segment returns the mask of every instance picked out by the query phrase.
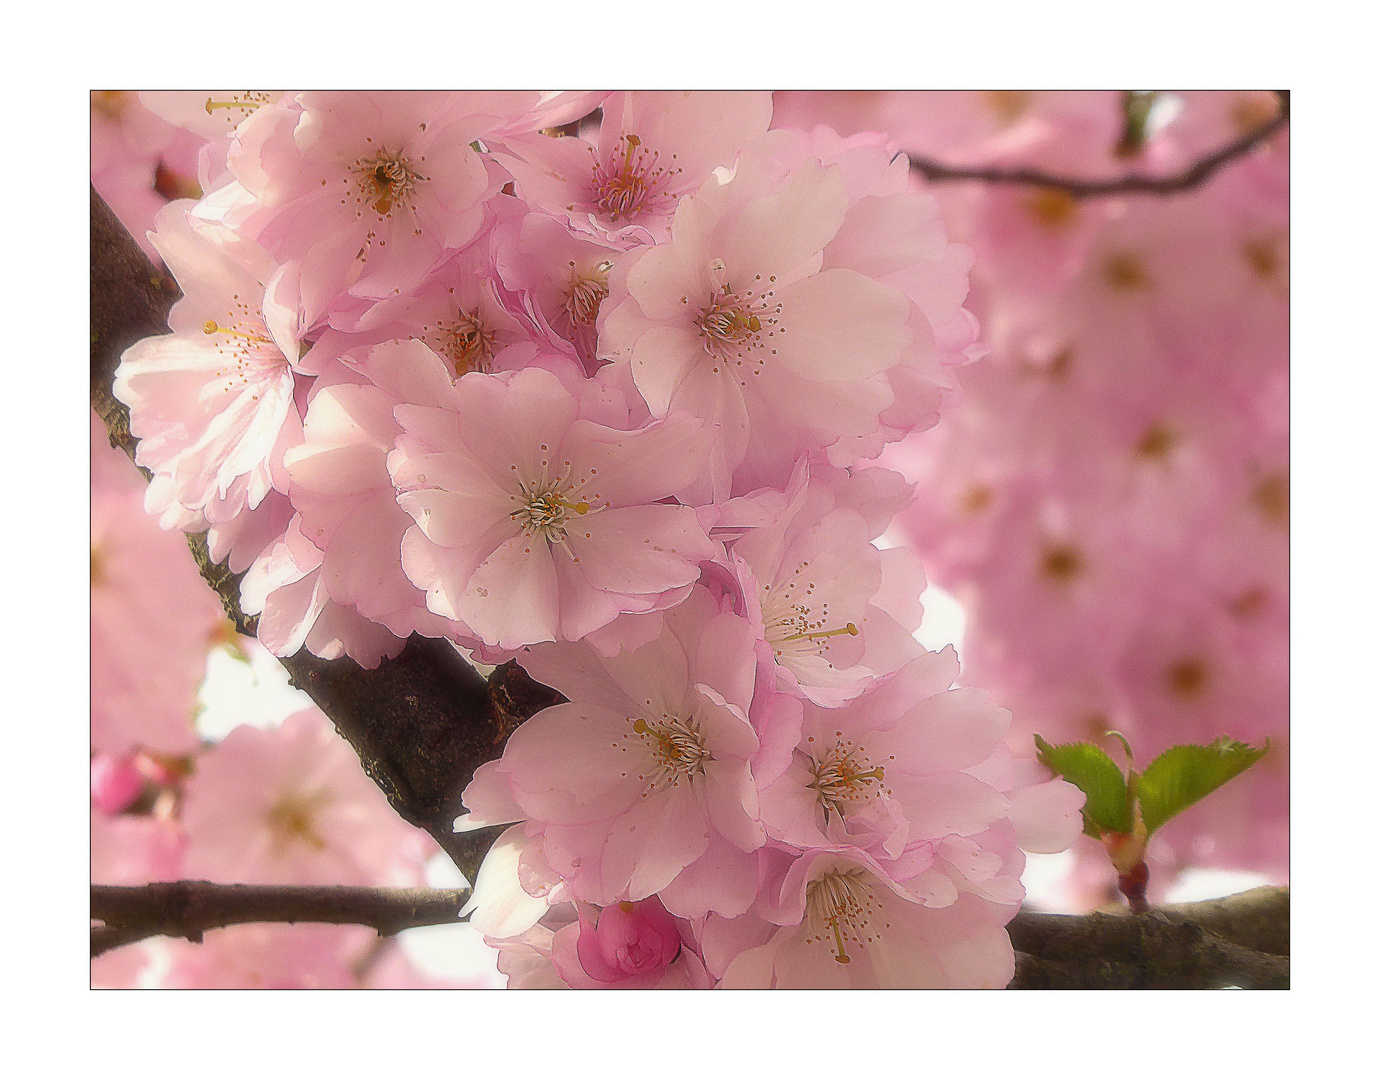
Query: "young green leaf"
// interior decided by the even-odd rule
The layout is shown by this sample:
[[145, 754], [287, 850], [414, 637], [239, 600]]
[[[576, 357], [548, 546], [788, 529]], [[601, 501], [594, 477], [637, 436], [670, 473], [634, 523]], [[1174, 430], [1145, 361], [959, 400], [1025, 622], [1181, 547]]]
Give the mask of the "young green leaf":
[[1229, 781], [1259, 760], [1269, 748], [1268, 738], [1264, 747], [1258, 749], [1223, 736], [1209, 745], [1181, 745], [1170, 748], [1149, 764], [1140, 777], [1137, 791], [1148, 836], [1173, 817]]
[[1132, 821], [1125, 779], [1119, 767], [1105, 751], [1090, 743], [1070, 743], [1052, 746], [1036, 735], [1036, 743], [1040, 760], [1057, 774], [1083, 791], [1088, 796], [1083, 811], [1086, 831], [1095, 836], [1104, 831], [1127, 833], [1132, 832]]

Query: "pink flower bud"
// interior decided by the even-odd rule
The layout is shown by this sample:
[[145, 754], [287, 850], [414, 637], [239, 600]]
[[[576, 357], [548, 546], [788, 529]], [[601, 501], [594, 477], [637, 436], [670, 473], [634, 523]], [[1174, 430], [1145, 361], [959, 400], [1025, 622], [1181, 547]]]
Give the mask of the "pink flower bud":
[[586, 974], [599, 982], [614, 983], [636, 976], [649, 974], [667, 967], [676, 959], [681, 947], [681, 937], [675, 920], [655, 897], [635, 903], [624, 901], [602, 909], [594, 922], [582, 910], [580, 916], [581, 931], [576, 948], [578, 959]]
[[144, 780], [131, 758], [123, 758], [98, 753], [91, 761], [91, 788], [93, 805], [104, 814], [113, 815], [123, 811], [135, 801], [143, 787]]

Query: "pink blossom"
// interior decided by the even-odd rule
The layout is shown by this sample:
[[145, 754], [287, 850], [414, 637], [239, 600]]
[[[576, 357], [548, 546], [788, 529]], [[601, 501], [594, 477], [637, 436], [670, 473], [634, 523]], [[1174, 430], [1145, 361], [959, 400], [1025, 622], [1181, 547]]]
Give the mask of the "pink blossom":
[[152, 260], [160, 257], [145, 235], [168, 198], [198, 197], [197, 172], [197, 151], [201, 140], [163, 120], [130, 91], [91, 91], [91, 179], [93, 187]]
[[[962, 874], [928, 856], [913, 862], [928, 868], [901, 881], [861, 851], [824, 849], [795, 860], [780, 880], [778, 904], [768, 909], [769, 919], [754, 924], [750, 915], [741, 926], [712, 922], [706, 929], [706, 956], [716, 946], [711, 937], [727, 936], [734, 942], [721, 984], [724, 988], [789, 988], [838, 989], [868, 987], [888, 989], [953, 987], [1004, 988], [1014, 975], [1014, 955], [1004, 925], [1014, 913], [1021, 894], [1019, 883], [1007, 872], [1009, 901], [995, 902], [968, 888]], [[738, 952], [734, 946], [765, 936], [765, 941]]]
[[670, 915], [655, 896], [636, 903], [626, 901], [598, 910], [587, 904], [576, 904], [578, 933], [574, 945], [576, 965], [570, 965], [569, 938], [576, 935], [569, 927], [557, 932], [553, 939], [553, 962], [561, 976], [574, 987], [588, 986], [626, 988], [669, 988], [676, 985], [671, 970], [679, 959], [686, 975], [701, 977], [703, 987], [710, 983], [698, 958], [685, 945], [683, 938], [690, 936], [679, 921]]
[[91, 730], [93, 750], [120, 756], [140, 747], [164, 753], [184, 753], [197, 745], [192, 719], [212, 637], [224, 623], [224, 615], [212, 591], [204, 584], [182, 536], [163, 532], [141, 507], [143, 480], [123, 453], [111, 447], [104, 426], [91, 414], [92, 497], [91, 502]]
[[208, 931], [201, 943], [170, 942], [167, 947], [170, 965], [159, 984], [167, 988], [277, 989], [350, 989], [359, 985], [354, 969], [378, 935], [368, 927], [352, 926], [251, 924]]
[[748, 718], [756, 675], [748, 623], [719, 609], [706, 589], [696, 588], [683, 604], [664, 613], [665, 631], [654, 641], [615, 657], [603, 657], [587, 646], [553, 645], [526, 649], [520, 657], [534, 677], [560, 690], [571, 702], [541, 712], [514, 731], [496, 768], [478, 775], [465, 794], [466, 806], [505, 806], [495, 782], [507, 782], [511, 808], [528, 818], [527, 831], [541, 834], [543, 858], [577, 898], [600, 905], [641, 900], [657, 892], [669, 910], [690, 918], [711, 909], [732, 914], [746, 910], [755, 892], [756, 862], [751, 854], [765, 839], [756, 820], [756, 796], [748, 763], [759, 744]]
[[293, 517], [283, 536], [275, 541], [250, 565], [241, 583], [241, 606], [246, 614], [258, 616], [257, 634], [261, 643], [277, 656], [292, 656], [303, 648], [324, 659], [336, 659], [346, 654], [363, 667], [376, 668], [383, 658], [398, 655], [406, 640], [360, 614], [353, 604], [341, 604], [331, 598], [322, 570], [324, 555], [303, 533], [300, 514]]
[[445, 360], [454, 378], [471, 371], [490, 372], [518, 369], [533, 361], [541, 352], [550, 352], [551, 336], [542, 334], [533, 319], [516, 316], [510, 308], [487, 243], [475, 244], [453, 257], [415, 289], [358, 310], [334, 316], [333, 327], [351, 332], [345, 336], [323, 334], [317, 349], [358, 351], [367, 344], [402, 338], [418, 339]]
[[400, 820], [376, 785], [364, 773], [355, 754], [323, 715], [313, 710], [290, 716], [278, 730], [265, 731], [242, 725], [198, 759], [196, 770], [186, 785], [183, 821], [189, 843], [186, 861], [186, 875], [215, 881], [260, 883], [411, 885], [422, 883], [421, 863], [433, 846], [423, 833]]
[[712, 179], [678, 206], [670, 242], [642, 251], [612, 278], [601, 329], [600, 349], [631, 368], [634, 380], [655, 416], [684, 408], [720, 426], [705, 489], [721, 499], [733, 493], [734, 472], [752, 455], [752, 468], [738, 480], [739, 492], [785, 482], [794, 459], [804, 450], [877, 430], [879, 413], [894, 400], [883, 373], [900, 362], [912, 337], [906, 296], [842, 265], [820, 269], [826, 246], [839, 234], [849, 210], [843, 168], [806, 160], [786, 175], [767, 153], [780, 139], [744, 153], [730, 182]]
[[[858, 695], [875, 675], [893, 669], [919, 651], [910, 636], [919, 620], [918, 604], [913, 611], [915, 625], [903, 626], [877, 603], [884, 588], [883, 563], [897, 563], [897, 555], [886, 556], [870, 544], [876, 529], [890, 516], [884, 512], [871, 523], [848, 503], [851, 496], [866, 511], [869, 495], [860, 495], [867, 482], [850, 483], [844, 473], [830, 482], [825, 469], [810, 483], [802, 470], [787, 491], [790, 503], [774, 522], [748, 531], [732, 544], [731, 559], [744, 590], [746, 610], [773, 662], [783, 686], [822, 705], [838, 705]], [[895, 590], [918, 598], [924, 578], [897, 567], [906, 582], [896, 581]]]
[[537, 95], [520, 93], [326, 92], [299, 94], [293, 99], [263, 106], [239, 125], [228, 163], [240, 191], [227, 191], [221, 206], [207, 209], [296, 268], [302, 306], [313, 320], [325, 314], [347, 288], [355, 296], [379, 298], [413, 287], [449, 253], [472, 241], [483, 223], [483, 200], [496, 189], [484, 160], [469, 144], [522, 113]]
[[130, 430], [140, 439], [136, 461], [156, 474], [145, 504], [165, 528], [201, 529], [257, 507], [272, 488], [286, 489], [280, 455], [300, 437], [300, 416], [294, 399], [300, 323], [295, 312], [279, 305], [265, 289], [275, 270], [264, 251], [219, 229], [194, 229], [186, 216], [187, 203], [174, 203], [160, 212], [152, 239], [186, 293], [169, 314], [170, 334], [142, 340], [126, 350], [115, 377], [113, 394], [130, 408]]
[[572, 344], [587, 370], [592, 370], [596, 362], [597, 340], [596, 325], [604, 299], [609, 295], [609, 276], [620, 251], [573, 232], [551, 217], [536, 212], [520, 214], [513, 210], [497, 226], [494, 234], [495, 264], [506, 289], [526, 299], [543, 325], [550, 328], [552, 335]]
[[1123, 128], [1121, 93], [1114, 91], [787, 91], [774, 93], [774, 126], [810, 130], [823, 123], [845, 137], [862, 132], [886, 132], [908, 155], [935, 158], [950, 165], [985, 164], [1008, 146], [1019, 146], [1041, 135], [1050, 126], [1087, 125], [1089, 140], [1108, 149], [1107, 159], [1099, 172], [1116, 174], [1126, 167], [1109, 156]]
[[154, 881], [174, 881], [185, 876], [184, 861], [188, 839], [178, 822], [166, 816], [131, 814], [108, 815], [93, 811], [91, 815], [91, 879], [94, 883], [117, 885], [139, 885]]
[[987, 702], [982, 691], [950, 688], [958, 672], [957, 658], [952, 649], [922, 655], [891, 677], [877, 681], [862, 697], [839, 709], [806, 704], [801, 740], [790, 769], [761, 793], [762, 815], [769, 834], [797, 848], [850, 844], [865, 849], [879, 848], [878, 857], [896, 858], [909, 843], [948, 836], [973, 836], [1009, 814], [1010, 803], [999, 791], [964, 771], [990, 757], [1010, 722], [1009, 713]]
[[709, 431], [689, 417], [672, 417], [629, 432], [581, 417], [582, 409], [604, 410], [592, 386], [577, 397], [551, 373], [531, 368], [506, 376], [471, 374], [458, 381], [447, 407], [397, 406], [394, 414], [404, 429], [387, 461], [402, 505], [417, 523], [403, 539], [403, 565], [412, 581], [425, 590], [431, 611], [466, 625], [482, 640], [505, 649], [550, 640], [575, 640], [611, 622], [619, 613], [658, 610], [678, 601], [698, 576], [698, 563], [716, 553], [690, 508], [658, 502], [692, 484], [709, 449]]
[[689, 921], [671, 917], [654, 897], [637, 903], [620, 903], [602, 909], [585, 903], [556, 905], [542, 920], [521, 933], [504, 938], [485, 938], [500, 953], [498, 967], [506, 976], [509, 989], [707, 989], [714, 983], [700, 958]]
[[452, 392], [453, 379], [441, 358], [419, 341], [391, 341], [346, 359], [334, 375], [317, 380], [308, 406], [302, 443], [284, 457], [302, 533], [320, 553], [319, 583], [334, 604], [353, 607], [362, 617], [380, 623], [400, 639], [417, 629], [432, 636], [441, 636], [447, 624], [426, 610], [424, 594], [404, 575], [401, 563], [402, 538], [413, 520], [398, 506], [386, 459], [402, 429], [392, 416], [395, 405], [403, 403], [443, 407]]
[[739, 149], [767, 130], [771, 112], [770, 94], [763, 92], [654, 92], [615, 94], [605, 102], [596, 146], [578, 137], [549, 138], [540, 134], [506, 141], [507, 154], [499, 158], [516, 179], [519, 192], [532, 206], [596, 240], [619, 249], [665, 240], [679, 198], [701, 186], [715, 168], [731, 166]]

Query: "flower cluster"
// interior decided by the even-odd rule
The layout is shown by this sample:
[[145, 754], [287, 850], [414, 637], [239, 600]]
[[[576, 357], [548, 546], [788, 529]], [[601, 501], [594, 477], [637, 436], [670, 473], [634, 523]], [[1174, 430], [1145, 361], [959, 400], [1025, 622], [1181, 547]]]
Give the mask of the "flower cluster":
[[[1274, 747], [1261, 765], [1151, 840], [1152, 886], [1162, 888], [1183, 865], [1247, 869], [1287, 881], [1288, 611], [1288, 144], [1283, 131], [1194, 190], [1174, 197], [1132, 196], [1078, 201], [1058, 189], [996, 184], [930, 185], [950, 229], [978, 252], [971, 305], [981, 316], [991, 355], [961, 372], [965, 404], [936, 428], [889, 449], [883, 461], [918, 483], [920, 496], [899, 518], [896, 539], [920, 551], [931, 579], [957, 596], [966, 611], [965, 674], [1013, 709], [1022, 739], [1101, 740], [1109, 729], [1126, 733], [1145, 763], [1168, 746], [1226, 736]], [[779, 104], [798, 123], [831, 122], [843, 129], [883, 127], [907, 148], [951, 163], [1033, 168], [1064, 177], [1172, 173], [1271, 121], [1280, 106], [1271, 92], [1160, 95], [1137, 147], [1126, 147], [1117, 94], [873, 95], [849, 103], [788, 95]], [[1103, 854], [1089, 851], [1099, 881], [1112, 881]]]
[[971, 251], [949, 241], [934, 198], [911, 191], [907, 162], [883, 136], [773, 130], [767, 93], [419, 93], [148, 95], [146, 105], [201, 134], [200, 200], [168, 203], [149, 238], [183, 289], [166, 334], [128, 349], [114, 382], [152, 480], [145, 505], [167, 529], [208, 530], [212, 556], [243, 572], [242, 601], [270, 650], [377, 664], [414, 633], [446, 639], [488, 662], [513, 658], [568, 700], [523, 724], [465, 792], [466, 825], [510, 824], [478, 876], [471, 920], [501, 948], [511, 984], [596, 986], [1005, 985], [1014, 965], [1005, 925], [1021, 901], [1022, 850], [1061, 850], [1078, 830], [1079, 793], [1003, 747], [1009, 714], [955, 683], [957, 658], [915, 644], [924, 579], [913, 556], [873, 544], [914, 497], [910, 485], [874, 462], [890, 445], [934, 425], [956, 396], [955, 369], [981, 354], [966, 298]]

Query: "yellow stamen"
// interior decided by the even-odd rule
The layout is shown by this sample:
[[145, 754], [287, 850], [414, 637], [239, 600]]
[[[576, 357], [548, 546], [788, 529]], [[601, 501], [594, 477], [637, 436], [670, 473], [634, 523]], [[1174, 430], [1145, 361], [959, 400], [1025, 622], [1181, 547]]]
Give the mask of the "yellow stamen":
[[248, 111], [252, 111], [260, 107], [264, 102], [253, 102], [233, 100], [224, 102], [218, 102], [208, 98], [205, 104], [205, 110], [208, 115], [213, 115], [213, 109], [242, 109]]
[[847, 955], [838, 920], [834, 919], [831, 923], [831, 927], [835, 942], [837, 951], [835, 957], [836, 962], [843, 964], [847, 964], [851, 962], [851, 958]]
[[273, 345], [274, 343], [271, 338], [255, 334], [233, 330], [220, 326], [213, 320], [207, 320], [202, 327], [205, 334], [210, 335], [221, 333], [264, 344]]
[[780, 641], [785, 642], [800, 640], [816, 640], [845, 634], [856, 637], [860, 632], [854, 623], [850, 622], [843, 628], [831, 630], [792, 634], [780, 639]]

